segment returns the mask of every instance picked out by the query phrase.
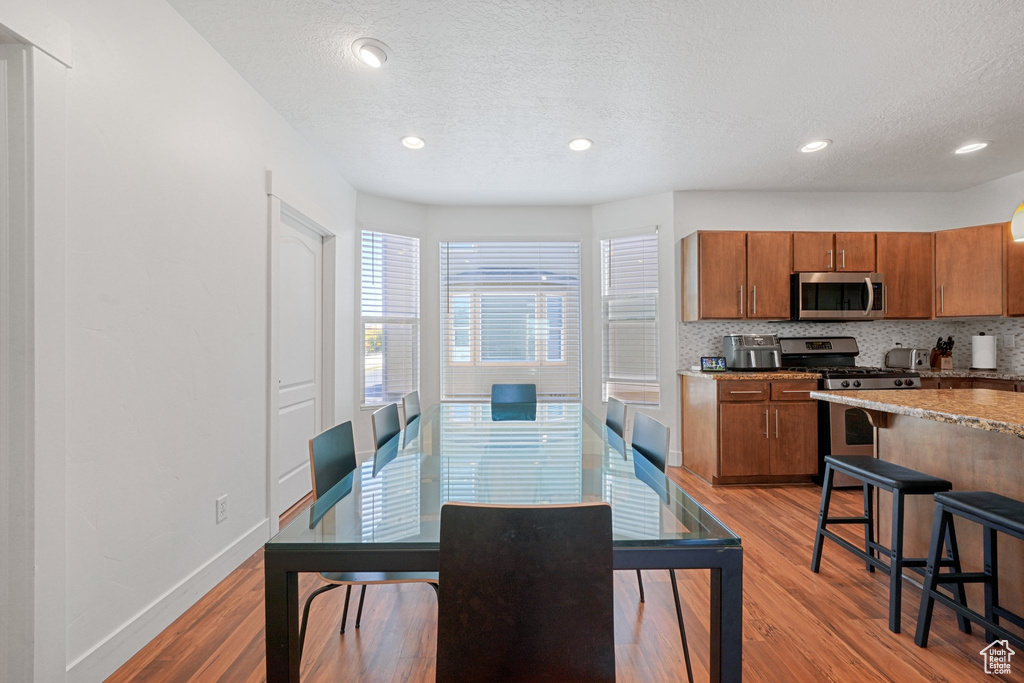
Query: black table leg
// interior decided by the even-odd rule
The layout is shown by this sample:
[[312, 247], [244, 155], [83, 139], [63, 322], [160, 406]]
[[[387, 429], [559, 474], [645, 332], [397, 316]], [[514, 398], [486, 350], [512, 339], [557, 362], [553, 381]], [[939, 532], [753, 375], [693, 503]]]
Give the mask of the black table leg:
[[742, 548], [720, 551], [720, 567], [711, 569], [710, 662], [710, 678], [712, 682], [727, 681], [742, 681]]
[[298, 683], [300, 663], [299, 649], [298, 594], [298, 573], [290, 572], [279, 566], [273, 553], [264, 553], [265, 575], [266, 662], [267, 682], [274, 683], [281, 681]]

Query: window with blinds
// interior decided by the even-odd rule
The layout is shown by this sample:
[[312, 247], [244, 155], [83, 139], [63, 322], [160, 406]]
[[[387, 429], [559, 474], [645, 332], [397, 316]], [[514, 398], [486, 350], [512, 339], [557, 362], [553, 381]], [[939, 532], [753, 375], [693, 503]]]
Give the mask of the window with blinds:
[[602, 394], [605, 401], [610, 397], [633, 404], [656, 405], [660, 403], [657, 325], [658, 291], [658, 241], [657, 230], [647, 233], [601, 240], [602, 354]]
[[538, 399], [580, 399], [581, 390], [580, 369], [580, 242], [445, 242], [440, 245], [442, 359], [442, 400], [488, 400], [492, 383], [536, 383]]
[[363, 230], [362, 234], [361, 257], [361, 321], [363, 333], [363, 404], [369, 406], [400, 402], [403, 395], [418, 388], [419, 364], [419, 238]]

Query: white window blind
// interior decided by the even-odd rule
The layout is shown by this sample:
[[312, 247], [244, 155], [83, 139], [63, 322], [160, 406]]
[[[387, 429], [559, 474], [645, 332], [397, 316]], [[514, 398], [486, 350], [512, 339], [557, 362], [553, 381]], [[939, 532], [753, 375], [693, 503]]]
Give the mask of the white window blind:
[[400, 402], [403, 395], [418, 388], [419, 364], [419, 240], [415, 238], [363, 230], [362, 235], [361, 260], [361, 319], [363, 334], [363, 404], [369, 406]]
[[602, 352], [603, 357], [602, 386], [603, 400], [613, 397], [628, 403], [655, 405], [660, 404], [657, 323], [658, 291], [658, 232], [601, 240]]
[[489, 398], [492, 383], [536, 383], [538, 399], [580, 399], [580, 242], [448, 242], [440, 244], [442, 359], [442, 400], [481, 400]]

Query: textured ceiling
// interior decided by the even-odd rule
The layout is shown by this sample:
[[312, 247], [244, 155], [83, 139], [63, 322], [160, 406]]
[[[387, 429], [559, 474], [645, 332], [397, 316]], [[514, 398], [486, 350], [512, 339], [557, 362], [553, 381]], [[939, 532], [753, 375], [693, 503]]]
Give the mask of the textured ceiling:
[[[594, 203], [669, 190], [710, 189], [820, 190], [959, 190], [1024, 169], [1024, 0], [861, 0], [851, 1], [795, 0], [169, 0], [174, 7], [359, 190], [428, 203], [479, 204]], [[381, 70], [370, 69], [351, 56], [350, 42], [365, 35], [388, 44], [393, 56]], [[835, 145], [818, 154], [800, 154], [796, 147], [815, 138], [831, 138]], [[954, 157], [953, 148], [975, 139], [995, 141], [987, 150]], [[578, 135], [594, 139], [594, 147], [584, 154], [568, 151], [567, 142]], [[408, 133], [424, 137], [427, 148], [412, 152], [398, 143]]]

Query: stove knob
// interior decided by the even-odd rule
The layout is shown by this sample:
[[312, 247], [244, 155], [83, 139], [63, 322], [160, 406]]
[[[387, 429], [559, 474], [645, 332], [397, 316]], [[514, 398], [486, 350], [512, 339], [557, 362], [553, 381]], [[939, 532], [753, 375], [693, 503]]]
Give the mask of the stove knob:
[[912, 379], [908, 379], [903, 383], [908, 387], [913, 386], [914, 383]]
[[900, 379], [896, 379], [895, 382], [894, 382], [897, 387], [901, 386], [904, 384], [903, 380]]
[[859, 387], [861, 386], [861, 382], [858, 380], [854, 380], [853, 385], [855, 387]]
[[841, 381], [841, 385], [843, 388], [847, 388], [850, 386], [850, 382], [846, 380]]

